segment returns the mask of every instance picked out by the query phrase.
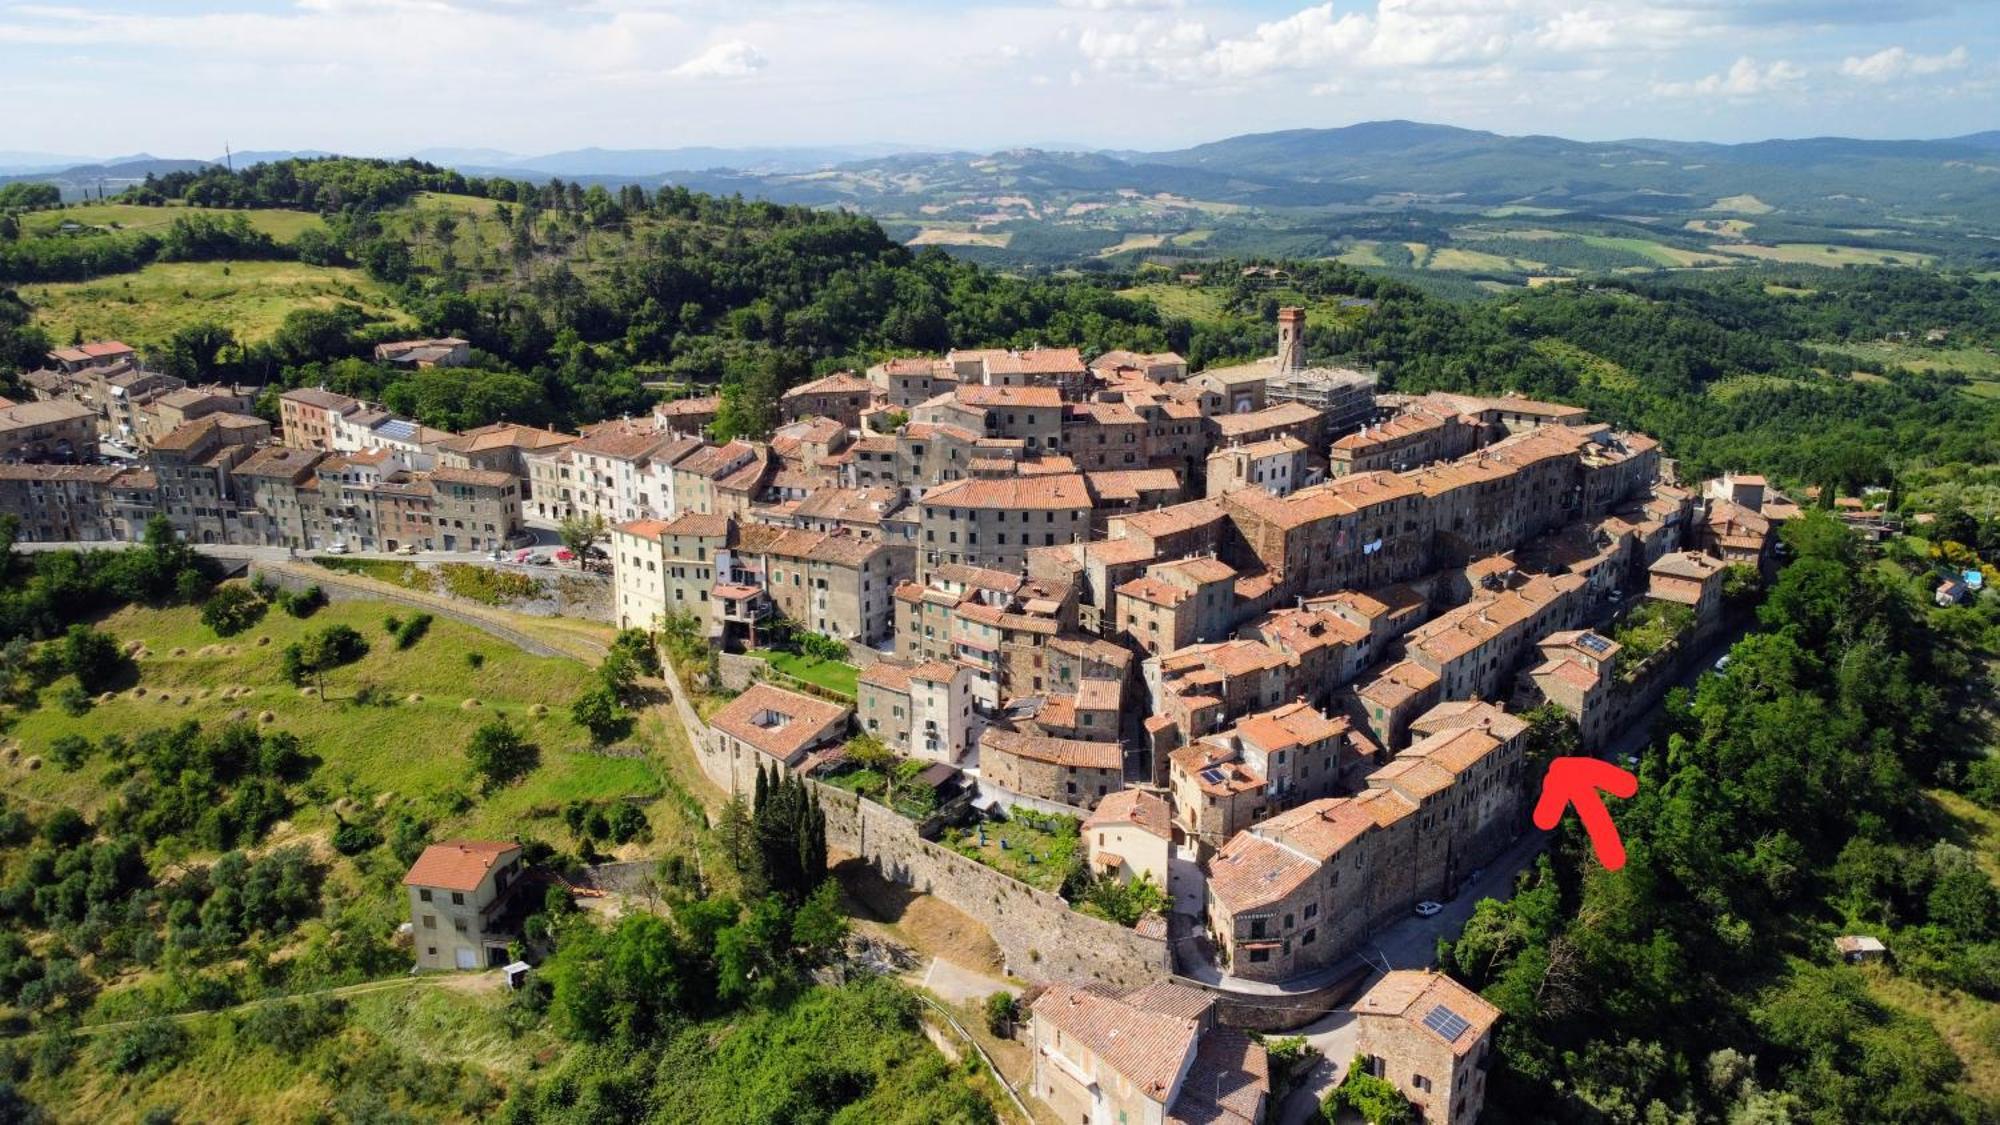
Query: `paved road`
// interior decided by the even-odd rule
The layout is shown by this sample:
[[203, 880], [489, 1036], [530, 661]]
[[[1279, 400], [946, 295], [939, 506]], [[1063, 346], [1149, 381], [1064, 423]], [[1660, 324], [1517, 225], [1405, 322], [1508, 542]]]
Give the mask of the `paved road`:
[[[523, 564], [510, 561], [513, 552], [503, 552], [503, 560], [497, 561], [489, 558], [486, 552], [426, 550], [413, 554], [391, 552], [347, 551], [341, 557], [360, 559], [438, 563], [465, 563], [542, 576], [554, 572], [573, 577], [610, 579], [608, 575], [580, 571], [575, 567]], [[331, 553], [321, 549], [296, 550], [284, 547], [226, 544], [188, 544], [198, 553], [218, 559], [266, 562], [303, 561]], [[66, 550], [124, 550], [144, 545], [123, 541], [88, 541], [84, 542], [19, 542], [15, 548], [24, 553]], [[550, 544], [538, 544], [536, 549], [546, 548]]]

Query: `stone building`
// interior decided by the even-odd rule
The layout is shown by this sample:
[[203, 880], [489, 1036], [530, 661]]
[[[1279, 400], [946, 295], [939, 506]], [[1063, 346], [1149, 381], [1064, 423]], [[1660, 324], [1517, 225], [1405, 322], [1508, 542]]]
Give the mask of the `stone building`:
[[1171, 812], [1168, 801], [1155, 793], [1139, 789], [1124, 789], [1106, 795], [1080, 826], [1091, 870], [1098, 877], [1130, 882], [1144, 877], [1163, 890], [1169, 886], [1169, 867], [1172, 844]]
[[1160, 982], [1133, 989], [1117, 989], [1101, 984], [1052, 984], [1033, 991], [1026, 997], [1034, 1068], [1030, 1093], [1048, 1106], [1058, 1120], [1093, 1125], [1169, 1125], [1180, 1121], [1207, 1125], [1256, 1125], [1264, 1120], [1270, 1080], [1266, 1049], [1240, 1030], [1219, 1026], [1214, 996], [1178, 984]]
[[784, 420], [789, 421], [815, 416], [823, 416], [835, 419], [849, 429], [860, 428], [862, 412], [870, 405], [874, 389], [868, 380], [851, 372], [837, 372], [790, 389], [781, 394], [780, 405]]
[[933, 487], [918, 502], [920, 534], [917, 568], [920, 579], [937, 566], [967, 563], [1011, 573], [1024, 573], [1028, 549], [1088, 539], [1093, 503], [1081, 474], [1061, 475], [970, 478]]
[[1472, 1125], [1481, 1114], [1492, 1050], [1493, 1030], [1501, 1014], [1493, 1004], [1441, 973], [1400, 970], [1386, 973], [1353, 1003], [1357, 1055], [1370, 1073], [1397, 1086], [1427, 1125]]
[[337, 418], [361, 409], [362, 404], [356, 399], [317, 388], [296, 388], [279, 395], [279, 401], [282, 441], [287, 447], [333, 452], [335, 423]]
[[317, 450], [281, 445], [260, 448], [232, 470], [245, 538], [258, 545], [310, 548], [308, 506], [317, 503], [317, 491], [304, 487], [316, 480], [314, 469], [327, 455]]
[[819, 698], [781, 688], [758, 680], [708, 719], [713, 753], [730, 761], [734, 791], [746, 791], [746, 782], [754, 778], [758, 765], [777, 766], [789, 772], [799, 767], [811, 751], [836, 746], [846, 739], [849, 709]]
[[929, 661], [914, 665], [884, 658], [861, 670], [857, 685], [857, 720], [862, 730], [880, 739], [888, 748], [907, 756], [957, 765], [972, 748], [977, 729], [972, 693], [973, 673], [970, 667], [957, 662]]
[[519, 478], [505, 472], [486, 470], [439, 468], [429, 474], [437, 548], [446, 551], [486, 551], [502, 549], [521, 533], [522, 521]]
[[141, 471], [117, 466], [0, 463], [0, 516], [11, 515], [20, 520], [16, 533], [22, 542], [86, 542], [135, 539], [143, 528], [143, 515], [135, 526], [119, 519], [113, 497], [113, 483], [124, 474], [138, 475]]
[[988, 725], [979, 737], [981, 777], [1016, 794], [1088, 809], [1105, 796], [1124, 787], [1124, 753], [1118, 742], [1088, 741], [1041, 736]]
[[1697, 623], [1706, 623], [1715, 619], [1722, 606], [1722, 587], [1727, 578], [1728, 563], [1712, 555], [1691, 551], [1669, 553], [1653, 563], [1649, 569], [1648, 597], [1685, 605], [1694, 611]]
[[98, 415], [88, 406], [64, 399], [0, 405], [0, 460], [37, 461], [69, 461], [94, 457], [97, 451]]
[[1206, 736], [1170, 754], [1169, 787], [1174, 799], [1176, 823], [1188, 839], [1210, 850], [1270, 814], [1317, 798], [1358, 791], [1365, 770], [1375, 764], [1373, 745], [1355, 736], [1347, 716], [1328, 716], [1299, 701], [1244, 717], [1227, 730]]
[[1240, 488], [1256, 487], [1278, 496], [1286, 495], [1307, 482], [1309, 445], [1293, 434], [1281, 434], [1267, 439], [1217, 448], [1209, 453], [1206, 464], [1206, 495], [1212, 498]]

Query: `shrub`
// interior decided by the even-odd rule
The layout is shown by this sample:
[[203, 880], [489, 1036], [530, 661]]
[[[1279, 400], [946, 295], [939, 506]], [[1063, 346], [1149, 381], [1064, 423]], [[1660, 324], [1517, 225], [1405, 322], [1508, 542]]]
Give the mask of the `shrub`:
[[486, 658], [482, 652], [468, 650], [465, 654], [465, 661], [470, 670], [477, 671], [483, 668]]
[[111, 1041], [105, 1053], [105, 1062], [115, 1072], [130, 1074], [147, 1070], [168, 1068], [179, 1058], [187, 1045], [187, 1035], [177, 1024], [156, 1016], [141, 1023]]
[[85, 692], [95, 693], [107, 689], [111, 681], [125, 665], [125, 658], [120, 651], [116, 637], [79, 624], [70, 627], [60, 645], [60, 666], [62, 671], [74, 675]]
[[204, 604], [201, 615], [203, 623], [222, 638], [239, 634], [256, 624], [267, 610], [267, 602], [250, 588], [240, 585], [225, 585], [217, 590]]
[[331, 842], [336, 851], [346, 856], [352, 857], [372, 849], [383, 842], [382, 834], [370, 826], [342, 821], [332, 835]]
[[58, 693], [57, 700], [62, 712], [71, 717], [80, 717], [89, 712], [93, 705], [93, 697], [81, 684], [72, 683], [64, 686]]
[[327, 603], [325, 592], [319, 585], [313, 584], [298, 592], [282, 596], [281, 604], [287, 614], [295, 618], [302, 619], [308, 618]]
[[1011, 1033], [1013, 1024], [1018, 1018], [1019, 1006], [1015, 996], [1005, 991], [999, 991], [987, 996], [983, 1006], [986, 1025], [989, 1032], [997, 1037], [1008, 1037]]
[[393, 636], [399, 632], [402, 623], [400, 618], [393, 614], [385, 616], [383, 624], [385, 633]]
[[88, 739], [74, 733], [66, 733], [53, 740], [49, 747], [50, 756], [57, 766], [66, 771], [73, 771], [81, 767], [94, 748]]
[[1357, 1055], [1340, 1085], [1328, 1094], [1323, 1104], [1323, 1112], [1328, 1120], [1337, 1120], [1343, 1110], [1358, 1114], [1371, 1125], [1405, 1125], [1417, 1119], [1409, 1101], [1393, 1083], [1368, 1073], [1366, 1058]]
[[629, 725], [629, 721], [619, 707], [615, 693], [609, 686], [601, 685], [586, 692], [575, 700], [572, 707], [572, 718], [587, 730], [595, 743], [605, 745], [621, 737]]
[[490, 720], [475, 731], [467, 750], [468, 760], [474, 771], [489, 788], [505, 784], [531, 771], [539, 762], [539, 748], [529, 741], [503, 716]]
[[406, 650], [418, 643], [426, 633], [433, 620], [432, 614], [420, 613], [401, 624], [394, 632], [396, 647], [400, 650]]

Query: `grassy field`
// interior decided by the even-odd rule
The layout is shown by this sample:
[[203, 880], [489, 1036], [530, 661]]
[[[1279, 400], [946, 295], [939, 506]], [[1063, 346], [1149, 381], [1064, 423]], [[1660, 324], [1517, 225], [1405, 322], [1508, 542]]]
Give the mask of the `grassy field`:
[[303, 307], [329, 307], [345, 301], [363, 306], [374, 318], [406, 325], [414, 321], [394, 309], [384, 289], [358, 269], [312, 266], [294, 262], [239, 262], [156, 263], [134, 273], [114, 275], [86, 282], [42, 283], [21, 286], [20, 293], [35, 309], [35, 321], [59, 341], [80, 333], [85, 338], [117, 338], [136, 345], [163, 342], [177, 330], [200, 322], [216, 322], [232, 329], [240, 340], [255, 341], [270, 337], [290, 311]]
[[1911, 251], [1853, 247], [1821, 243], [1780, 243], [1775, 245], [1735, 244], [1718, 247], [1719, 252], [1784, 263], [1830, 266], [1868, 265], [1927, 266], [1934, 260], [1928, 256]]
[[1728, 260], [1719, 256], [1681, 249], [1643, 238], [1594, 235], [1581, 235], [1579, 240], [1597, 248], [1627, 251], [1641, 256], [1661, 266], [1674, 267], [1727, 264]]
[[1163, 315], [1199, 322], [1215, 322], [1225, 318], [1222, 299], [1219, 293], [1203, 288], [1164, 283], [1151, 283], [1118, 291], [1118, 296], [1149, 301], [1157, 307]]
[[[462, 1081], [443, 1086], [447, 1101], [458, 1100], [457, 1112], [432, 1104], [421, 1119], [455, 1122], [484, 1120], [515, 1081], [553, 1060], [566, 1046], [543, 1024], [516, 1035], [502, 1019], [507, 994], [489, 978], [438, 978], [370, 992], [347, 999], [344, 1026], [337, 1035], [294, 1055], [244, 1030], [236, 1013], [204, 1015], [179, 1022], [187, 1037], [176, 1066], [128, 1076], [92, 1060], [115, 1044], [117, 1033], [109, 1033], [84, 1048], [84, 1062], [55, 1077], [39, 1074], [25, 1085], [28, 1096], [45, 1105], [62, 1108], [68, 1121], [138, 1121], [153, 1107], [180, 1107], [180, 1121], [303, 1122], [325, 1120], [336, 1099], [356, 1097], [334, 1064], [367, 1062], [360, 1071], [379, 1077], [385, 1064], [414, 1073], [427, 1064], [460, 1064]], [[369, 1107], [404, 1119], [386, 1104]]]
[[906, 244], [913, 246], [979, 246], [1005, 248], [1011, 240], [1013, 233], [1000, 231], [976, 231], [969, 228], [959, 229], [930, 226], [923, 229]]
[[1974, 379], [2000, 380], [2000, 355], [1988, 349], [1969, 347], [1941, 347], [1885, 341], [1819, 345], [1815, 346], [1888, 367], [1900, 366], [1920, 371], [1958, 372]]
[[290, 241], [305, 230], [325, 230], [325, 223], [319, 215], [306, 212], [269, 209], [232, 210], [180, 205], [154, 207], [115, 203], [93, 203], [70, 206], [59, 210], [33, 212], [23, 216], [23, 225], [28, 232], [38, 234], [54, 231], [67, 221], [110, 230], [163, 232], [177, 218], [195, 214], [229, 216], [242, 215], [253, 228], [268, 234], [282, 242]]
[[[327, 792], [369, 802], [408, 798], [457, 809], [436, 825], [437, 835], [512, 835], [518, 831], [565, 839], [559, 816], [563, 802], [659, 794], [660, 784], [646, 759], [609, 757], [591, 751], [586, 733], [568, 718], [569, 703], [591, 683], [591, 669], [576, 661], [531, 656], [469, 626], [439, 616], [415, 647], [399, 652], [383, 630], [384, 617], [414, 612], [384, 603], [333, 603], [304, 621], [273, 611], [247, 633], [222, 641], [201, 624], [196, 609], [124, 609], [99, 625], [125, 643], [144, 642], [137, 684], [78, 718], [70, 718], [52, 703], [19, 716], [7, 732], [27, 756], [44, 756], [51, 740], [70, 731], [95, 739], [115, 730], [126, 735], [191, 719], [208, 724], [272, 711], [275, 728], [295, 733], [321, 761], [313, 780]], [[481, 800], [461, 802], [449, 795], [472, 792], [463, 750], [475, 728], [496, 714], [510, 718], [541, 748], [541, 766], [528, 777]], [[350, 624], [368, 640], [372, 650], [359, 662], [329, 674], [325, 703], [304, 695], [281, 676], [277, 654], [285, 644], [332, 623]], [[21, 766], [0, 767], [0, 785], [23, 797], [95, 809], [109, 797], [92, 767], [68, 774], [46, 764], [33, 772]], [[333, 823], [326, 807], [302, 807], [292, 827], [306, 835]], [[388, 706], [359, 706], [350, 701], [362, 684], [373, 684], [398, 701]], [[466, 660], [471, 651], [485, 657], [477, 671]]]
[[819, 660], [797, 654], [767, 649], [752, 650], [750, 655], [767, 660], [777, 671], [851, 699], [856, 696], [859, 670], [856, 666], [844, 662]]

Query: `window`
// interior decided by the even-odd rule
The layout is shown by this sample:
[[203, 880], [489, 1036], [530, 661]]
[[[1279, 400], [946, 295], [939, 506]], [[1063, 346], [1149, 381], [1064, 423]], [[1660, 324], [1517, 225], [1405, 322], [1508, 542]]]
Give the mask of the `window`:
[[429, 888], [420, 889], [419, 895], [420, 901], [427, 902], [433, 901], [433, 893]]
[[1431, 1080], [1423, 1074], [1413, 1074], [1412, 1084], [1418, 1089], [1425, 1092], [1430, 1092], [1432, 1088]]
[[467, 932], [467, 923], [463, 918], [453, 919], [454, 929], [461, 934]]
[[427, 929], [436, 929], [436, 919], [435, 915], [427, 914], [423, 916], [423, 926]]
[[1249, 960], [1253, 963], [1261, 963], [1268, 962], [1270, 957], [1270, 950], [1261, 948], [1249, 951]]
[[455, 891], [452, 894], [452, 903], [455, 905], [463, 905], [465, 901], [463, 893]]

